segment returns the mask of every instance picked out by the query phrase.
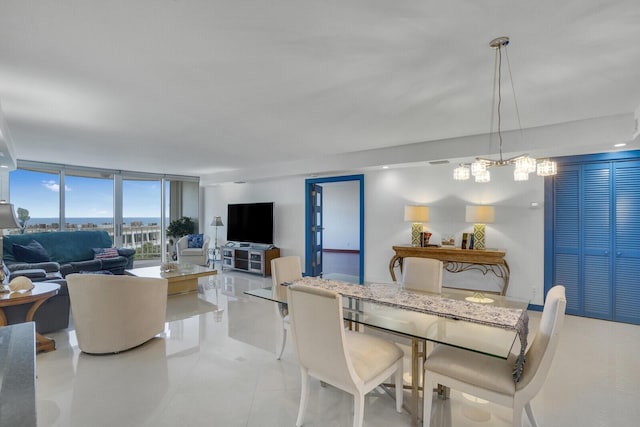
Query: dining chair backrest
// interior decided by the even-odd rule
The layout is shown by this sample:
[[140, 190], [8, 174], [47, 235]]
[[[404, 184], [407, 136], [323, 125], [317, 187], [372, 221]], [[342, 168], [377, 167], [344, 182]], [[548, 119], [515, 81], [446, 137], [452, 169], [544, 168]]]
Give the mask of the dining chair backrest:
[[443, 261], [427, 258], [407, 257], [403, 259], [402, 281], [403, 285], [406, 289], [440, 293], [442, 288]]
[[292, 285], [287, 287], [289, 310], [294, 347], [298, 362], [304, 368], [308, 370], [309, 375], [325, 379], [328, 383], [347, 390], [355, 390], [355, 382], [359, 380], [354, 371], [344, 343], [345, 339], [342, 311], [342, 299], [338, 293], [304, 285]]
[[287, 256], [272, 259], [271, 262], [272, 287], [273, 291], [273, 296], [280, 301], [287, 301], [287, 293], [285, 288], [279, 285], [286, 282], [292, 282], [302, 278], [300, 256]]
[[535, 396], [544, 383], [552, 362], [559, 340], [559, 334], [562, 328], [565, 315], [566, 302], [565, 289], [562, 285], [556, 285], [548, 292], [544, 306], [539, 328], [526, 354], [526, 361], [524, 371], [520, 380], [516, 385], [516, 390], [521, 390], [527, 388], [529, 393], [533, 396]]

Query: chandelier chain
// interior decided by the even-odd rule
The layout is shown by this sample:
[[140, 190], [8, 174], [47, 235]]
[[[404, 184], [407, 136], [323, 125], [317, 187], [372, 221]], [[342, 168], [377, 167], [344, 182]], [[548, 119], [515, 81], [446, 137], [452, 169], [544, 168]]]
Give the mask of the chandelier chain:
[[514, 82], [511, 69], [507, 46], [505, 46], [505, 56], [508, 70], [509, 74], [509, 78], [511, 86], [516, 114], [517, 119], [520, 133], [523, 140], [524, 140], [524, 134], [521, 122], [515, 89]]
[[498, 121], [497, 126], [499, 141], [499, 146], [500, 162], [503, 162], [503, 140], [501, 130], [501, 105], [502, 101], [501, 92], [501, 75], [502, 55], [501, 53], [502, 49], [502, 45], [498, 45], [496, 52], [497, 57], [498, 55], [497, 84], [498, 88], [497, 93], [498, 97], [497, 110], [497, 117]]

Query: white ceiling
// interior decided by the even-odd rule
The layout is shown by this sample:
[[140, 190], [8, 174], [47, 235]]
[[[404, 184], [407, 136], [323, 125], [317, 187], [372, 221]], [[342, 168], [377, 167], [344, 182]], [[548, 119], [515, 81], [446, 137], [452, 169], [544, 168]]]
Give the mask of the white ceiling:
[[[640, 103], [640, 0], [450, 0], [446, 1], [416, 0], [227, 0], [46, 1], [0, 0], [0, 99], [17, 158], [87, 166], [202, 176], [209, 183], [246, 176], [259, 169], [266, 175], [286, 174], [298, 162], [306, 173], [318, 173], [345, 166], [339, 160], [360, 151], [371, 154], [368, 165], [394, 160], [387, 148], [440, 140], [487, 133], [490, 123], [494, 51], [487, 46], [492, 37], [510, 36], [509, 56], [523, 128], [631, 114]], [[518, 128], [506, 109], [514, 109], [505, 102], [504, 128]], [[443, 158], [424, 149], [423, 161]]]

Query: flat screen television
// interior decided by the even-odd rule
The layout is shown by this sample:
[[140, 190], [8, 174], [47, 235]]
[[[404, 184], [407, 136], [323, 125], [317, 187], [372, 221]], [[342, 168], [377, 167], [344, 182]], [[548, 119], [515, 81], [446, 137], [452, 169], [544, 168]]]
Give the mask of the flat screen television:
[[227, 240], [237, 242], [247, 242], [265, 244], [273, 244], [273, 202], [266, 203], [228, 204], [227, 229]]

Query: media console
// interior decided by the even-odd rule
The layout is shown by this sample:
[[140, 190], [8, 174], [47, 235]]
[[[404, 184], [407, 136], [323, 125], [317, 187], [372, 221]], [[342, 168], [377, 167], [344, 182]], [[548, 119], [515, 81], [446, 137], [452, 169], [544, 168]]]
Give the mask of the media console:
[[259, 246], [244, 246], [222, 247], [222, 269], [236, 270], [241, 271], [269, 276], [271, 275], [271, 260], [280, 256], [280, 252], [279, 248], [274, 248], [266, 249], [265, 245]]

